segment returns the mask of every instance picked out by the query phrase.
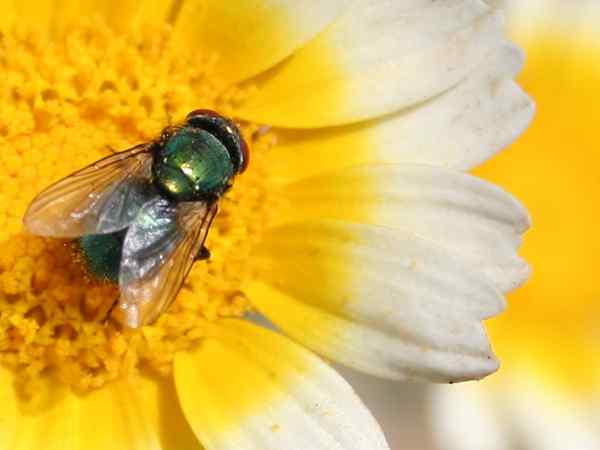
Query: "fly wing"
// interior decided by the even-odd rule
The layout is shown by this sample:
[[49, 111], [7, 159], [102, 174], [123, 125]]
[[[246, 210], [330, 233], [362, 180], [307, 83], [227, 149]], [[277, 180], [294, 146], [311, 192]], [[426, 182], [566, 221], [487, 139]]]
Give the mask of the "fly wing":
[[122, 316], [123, 321], [130, 327], [135, 328], [151, 323], [174, 301], [205, 240], [212, 221], [217, 211], [217, 203], [193, 202], [184, 202], [176, 205], [164, 198], [157, 197], [144, 204], [128, 230], [124, 241], [119, 278], [120, 295], [119, 307], [115, 313]]
[[39, 194], [31, 203], [23, 219], [24, 224], [28, 231], [34, 234], [58, 238], [73, 238], [89, 234], [100, 234], [111, 233], [126, 228], [134, 218], [142, 204], [147, 200], [152, 190], [148, 181], [150, 176], [152, 157], [149, 144], [143, 144], [102, 159], [78, 171], [57, 182]]

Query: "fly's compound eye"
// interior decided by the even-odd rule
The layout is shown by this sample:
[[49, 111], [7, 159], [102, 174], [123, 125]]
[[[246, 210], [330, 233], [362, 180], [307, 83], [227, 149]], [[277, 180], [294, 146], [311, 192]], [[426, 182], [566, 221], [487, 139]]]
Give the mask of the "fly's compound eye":
[[217, 138], [226, 148], [231, 158], [236, 173], [242, 173], [246, 168], [249, 161], [249, 154], [247, 145], [238, 128], [233, 121], [220, 115], [214, 111], [206, 109], [199, 109], [191, 112], [186, 116], [186, 121], [189, 126], [207, 131]]
[[246, 142], [242, 136], [240, 136], [242, 161], [241, 167], [239, 168], [238, 173], [243, 173], [247, 168], [250, 161], [250, 155], [248, 146]]

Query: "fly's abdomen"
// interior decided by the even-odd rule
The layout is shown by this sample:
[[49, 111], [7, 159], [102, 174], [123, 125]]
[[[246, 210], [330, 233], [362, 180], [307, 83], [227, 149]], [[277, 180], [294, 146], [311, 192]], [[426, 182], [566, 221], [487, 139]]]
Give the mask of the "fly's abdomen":
[[118, 232], [107, 234], [90, 235], [84, 236], [78, 239], [78, 246], [81, 253], [82, 261], [86, 268], [89, 274], [98, 279], [118, 283], [119, 273], [123, 244], [127, 228]]

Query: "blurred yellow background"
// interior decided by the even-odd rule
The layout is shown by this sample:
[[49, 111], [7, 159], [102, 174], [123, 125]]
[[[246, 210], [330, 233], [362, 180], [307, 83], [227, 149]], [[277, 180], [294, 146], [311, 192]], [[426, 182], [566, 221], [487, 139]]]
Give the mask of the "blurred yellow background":
[[[533, 227], [526, 236], [522, 252], [534, 270], [528, 283], [509, 297], [510, 308], [499, 318], [490, 322], [490, 332], [498, 355], [504, 362], [504, 369], [509, 370], [515, 365], [530, 365], [536, 376], [552, 378], [539, 381], [564, 383], [568, 389], [578, 386], [584, 394], [598, 390], [600, 381], [600, 320], [600, 301], [598, 281], [595, 275], [600, 259], [600, 237], [596, 231], [600, 221], [600, 175], [597, 170], [600, 160], [600, 15], [584, 2], [572, 1], [554, 2], [546, 0], [544, 8], [521, 15], [512, 26], [514, 39], [526, 49], [527, 61], [520, 82], [537, 103], [537, 115], [530, 128], [517, 143], [475, 172], [479, 175], [495, 182], [514, 194], [526, 204], [533, 218]], [[514, 9], [527, 3], [513, 4]], [[599, 29], [594, 37], [594, 25]], [[592, 24], [593, 15], [599, 20]]]

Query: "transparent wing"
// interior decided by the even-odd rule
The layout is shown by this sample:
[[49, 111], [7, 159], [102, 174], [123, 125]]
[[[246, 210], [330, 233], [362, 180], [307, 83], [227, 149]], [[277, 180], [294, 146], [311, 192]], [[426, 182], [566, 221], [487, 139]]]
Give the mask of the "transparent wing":
[[73, 238], [88, 234], [103, 234], [118, 231], [128, 226], [141, 206], [151, 194], [151, 187], [148, 181], [150, 176], [152, 156], [149, 150], [151, 143], [146, 143], [100, 160], [76, 172], [57, 182], [42, 192], [33, 200], [25, 214], [23, 222], [29, 232], [39, 235], [60, 238]]
[[191, 202], [175, 204], [161, 197], [156, 197], [143, 205], [127, 232], [123, 246], [119, 279], [120, 293], [119, 306], [116, 312], [129, 327], [136, 328], [152, 322], [173, 302], [203, 245], [212, 221], [217, 211], [217, 203]]

